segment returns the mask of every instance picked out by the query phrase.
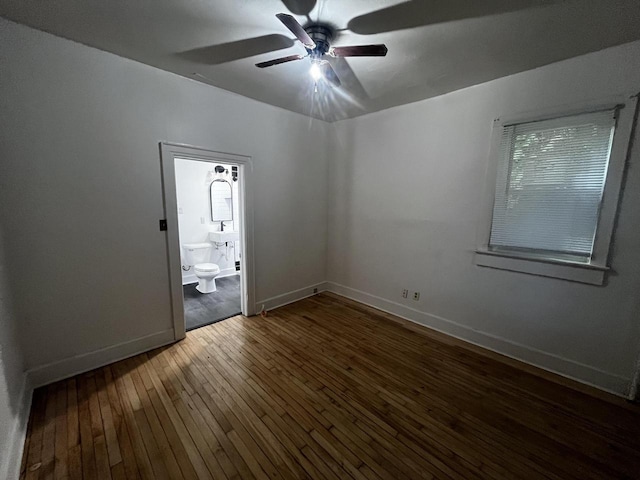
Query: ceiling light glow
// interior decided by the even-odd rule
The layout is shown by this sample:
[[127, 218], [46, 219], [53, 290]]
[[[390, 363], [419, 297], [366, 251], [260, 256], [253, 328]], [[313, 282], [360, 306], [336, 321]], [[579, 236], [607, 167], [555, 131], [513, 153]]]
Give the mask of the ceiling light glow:
[[320, 68], [318, 64], [313, 62], [309, 71], [310, 74], [314, 81], [318, 81], [322, 76], [322, 73]]

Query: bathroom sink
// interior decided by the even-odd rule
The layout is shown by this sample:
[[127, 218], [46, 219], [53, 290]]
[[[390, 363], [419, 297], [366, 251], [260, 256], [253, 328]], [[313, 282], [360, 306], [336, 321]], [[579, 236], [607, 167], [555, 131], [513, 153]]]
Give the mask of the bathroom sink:
[[209, 233], [209, 239], [213, 242], [217, 243], [221, 243], [234, 242], [239, 240], [239, 232], [230, 230], [228, 231], [214, 231]]

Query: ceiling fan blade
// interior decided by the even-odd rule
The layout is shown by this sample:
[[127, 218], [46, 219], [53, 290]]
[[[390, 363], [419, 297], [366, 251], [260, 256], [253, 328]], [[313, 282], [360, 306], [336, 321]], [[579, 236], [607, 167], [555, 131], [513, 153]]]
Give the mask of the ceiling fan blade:
[[289, 56], [263, 62], [257, 63], [256, 67], [260, 68], [264, 68], [280, 64], [298, 60], [305, 58], [304, 56], [300, 55], [291, 55]]
[[329, 57], [329, 61], [341, 81], [343, 88], [348, 92], [350, 97], [360, 100], [368, 100], [370, 97], [345, 58], [341, 57]]
[[312, 40], [304, 29], [293, 16], [284, 13], [280, 13], [275, 16], [303, 43], [303, 44], [307, 49], [313, 50], [316, 46], [313, 40]]
[[386, 56], [388, 50], [385, 44], [376, 44], [374, 45], [348, 46], [340, 47], [335, 47], [331, 49], [330, 54], [336, 57], [372, 56]]
[[338, 88], [341, 84], [340, 80], [329, 62], [326, 61], [322, 63], [321, 62], [320, 67], [321, 71], [324, 78], [326, 80]]

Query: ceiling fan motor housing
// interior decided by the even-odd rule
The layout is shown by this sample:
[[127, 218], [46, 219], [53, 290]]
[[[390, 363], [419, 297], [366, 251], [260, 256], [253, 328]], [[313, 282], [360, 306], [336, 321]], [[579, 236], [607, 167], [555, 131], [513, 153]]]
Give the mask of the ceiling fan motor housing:
[[330, 50], [330, 43], [333, 37], [332, 29], [326, 26], [317, 24], [306, 26], [305, 30], [309, 36], [314, 42], [316, 44], [316, 48], [312, 50], [308, 49], [307, 50], [312, 59], [319, 59]]

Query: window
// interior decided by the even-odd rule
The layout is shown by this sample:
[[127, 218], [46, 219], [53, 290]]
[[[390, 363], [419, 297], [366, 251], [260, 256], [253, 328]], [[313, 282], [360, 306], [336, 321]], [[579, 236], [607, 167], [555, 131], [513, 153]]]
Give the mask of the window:
[[502, 135], [491, 233], [489, 247], [495, 250], [515, 250], [562, 258], [574, 258], [579, 261], [588, 261], [591, 257], [614, 131], [616, 110], [599, 112], [505, 126]]
[[502, 122], [497, 120], [494, 130], [494, 146], [491, 153], [493, 181], [493, 191], [488, 233], [477, 251], [476, 263], [480, 265], [602, 285], [607, 267], [606, 263], [635, 105], [635, 98], [626, 100], [626, 104], [615, 104], [585, 109], [580, 113], [547, 115], [531, 120]]

